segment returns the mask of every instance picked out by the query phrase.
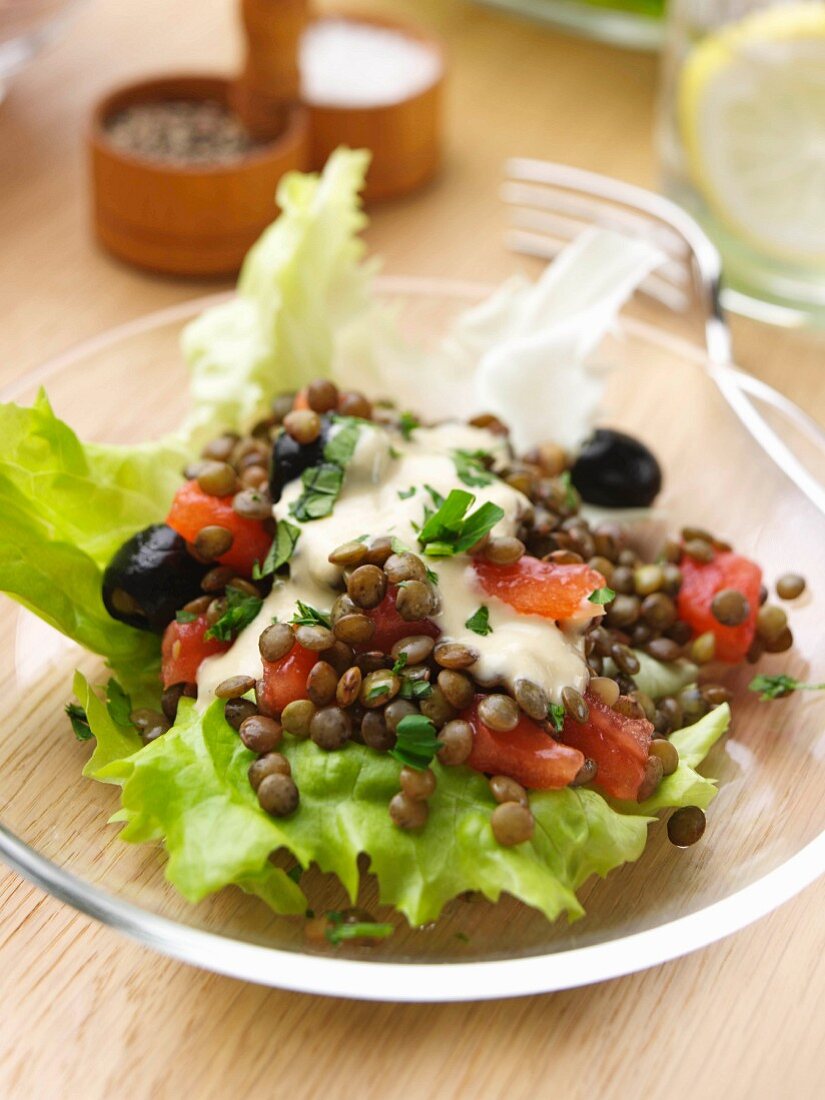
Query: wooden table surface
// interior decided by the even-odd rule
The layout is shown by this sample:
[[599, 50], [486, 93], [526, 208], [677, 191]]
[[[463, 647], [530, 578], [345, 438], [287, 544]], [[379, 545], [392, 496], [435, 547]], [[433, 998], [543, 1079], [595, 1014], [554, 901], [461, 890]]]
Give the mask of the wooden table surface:
[[[619, 1096], [760, 1098], [821, 1096], [825, 1062], [825, 960], [822, 914], [824, 881], [748, 930], [690, 957], [614, 982], [559, 994], [475, 1005], [401, 1006], [335, 1001], [269, 990], [204, 973], [157, 956], [52, 900], [9, 871], [0, 873], [0, 1099], [47, 1095], [58, 1098], [215, 1096], [380, 1097]], [[238, 59], [232, 0], [90, 0], [62, 42], [17, 80], [0, 112], [0, 383], [94, 332], [203, 291], [203, 283], [156, 279], [122, 266], [97, 250], [89, 236], [82, 132], [86, 113], [98, 94], [113, 83], [165, 69], [230, 69]], [[368, 237], [390, 271], [497, 279], [512, 268], [500, 242], [502, 222], [496, 191], [502, 159], [514, 153], [564, 161], [654, 186], [655, 158], [651, 140], [656, 72], [652, 58], [573, 41], [457, 0], [360, 1], [362, 9], [413, 14], [443, 32], [451, 53], [447, 162], [442, 178], [424, 193], [377, 210]], [[822, 341], [738, 322], [734, 327], [739, 361], [825, 419]]]

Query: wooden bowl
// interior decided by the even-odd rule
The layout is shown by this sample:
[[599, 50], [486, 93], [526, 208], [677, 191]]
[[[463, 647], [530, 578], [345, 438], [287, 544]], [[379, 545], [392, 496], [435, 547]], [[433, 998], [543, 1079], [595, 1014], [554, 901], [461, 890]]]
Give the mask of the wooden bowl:
[[91, 161], [95, 234], [104, 246], [119, 257], [149, 270], [180, 275], [214, 275], [235, 273], [251, 245], [276, 215], [275, 190], [282, 175], [291, 169], [306, 170], [309, 164], [308, 114], [300, 107], [291, 108], [286, 129], [279, 138], [236, 161], [214, 166], [177, 164], [144, 159], [113, 146], [104, 127], [113, 114], [138, 103], [205, 98], [228, 106], [231, 82], [220, 77], [179, 75], [153, 79], [123, 87], [102, 99], [93, 112], [88, 139]]
[[443, 47], [438, 39], [415, 27], [378, 17], [332, 13], [321, 21], [345, 21], [370, 25], [395, 31], [421, 43], [436, 54], [439, 64], [436, 79], [420, 92], [395, 103], [368, 107], [305, 103], [310, 122], [310, 156], [312, 169], [321, 169], [328, 157], [339, 145], [369, 149], [373, 155], [363, 195], [367, 201], [384, 200], [404, 194], [424, 184], [436, 174], [441, 162], [441, 124], [443, 89], [446, 65]]

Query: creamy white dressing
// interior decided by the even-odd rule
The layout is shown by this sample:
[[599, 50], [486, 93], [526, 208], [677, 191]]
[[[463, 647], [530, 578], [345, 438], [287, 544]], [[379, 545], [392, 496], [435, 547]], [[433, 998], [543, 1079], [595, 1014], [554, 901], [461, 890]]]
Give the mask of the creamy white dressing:
[[[434, 507], [429, 488], [446, 497], [452, 489], [462, 488], [451, 452], [458, 450], [493, 452], [498, 463], [506, 460], [506, 442], [487, 430], [458, 423], [445, 423], [434, 427], [416, 429], [407, 441], [376, 425], [364, 426], [346, 470], [343, 488], [330, 516], [300, 524], [301, 534], [290, 564], [290, 579], [276, 584], [257, 617], [240, 635], [227, 653], [204, 661], [198, 673], [199, 707], [208, 706], [220, 681], [235, 674], [255, 674], [259, 667], [258, 637], [272, 620], [290, 621], [299, 600], [321, 610], [328, 610], [340, 590], [341, 569], [329, 563], [328, 555], [339, 545], [364, 536], [393, 535], [412, 551], [418, 551], [417, 528], [423, 522], [425, 506]], [[512, 687], [519, 678], [538, 683], [555, 703], [566, 685], [583, 691], [588, 681], [582, 634], [575, 630], [562, 631], [549, 619], [518, 614], [505, 603], [483, 592], [467, 556], [425, 559], [437, 576], [441, 610], [435, 618], [447, 639], [471, 646], [481, 654], [471, 671], [480, 684]], [[505, 514], [492, 531], [493, 537], [514, 535], [531, 504], [525, 495], [496, 478], [490, 485], [471, 487], [477, 507], [488, 501], [497, 504]], [[288, 485], [273, 510], [274, 518], [295, 521], [288, 510], [303, 490], [299, 480]], [[487, 606], [492, 633], [481, 637], [464, 625], [482, 603]], [[591, 604], [582, 607], [582, 626], [600, 610]]]

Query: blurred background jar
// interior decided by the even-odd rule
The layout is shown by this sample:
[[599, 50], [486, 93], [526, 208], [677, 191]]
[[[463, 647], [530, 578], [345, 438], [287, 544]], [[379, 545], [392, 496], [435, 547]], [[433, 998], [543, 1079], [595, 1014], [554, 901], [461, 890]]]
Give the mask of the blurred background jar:
[[825, 325], [825, 2], [812, 0], [669, 0], [658, 138], [666, 191], [700, 220], [723, 254], [727, 307], [772, 323]]
[[4, 97], [8, 80], [61, 32], [71, 12], [83, 0], [0, 0], [0, 102]]
[[479, 0], [487, 5], [510, 10], [578, 34], [629, 48], [657, 49], [662, 42], [665, 0]]

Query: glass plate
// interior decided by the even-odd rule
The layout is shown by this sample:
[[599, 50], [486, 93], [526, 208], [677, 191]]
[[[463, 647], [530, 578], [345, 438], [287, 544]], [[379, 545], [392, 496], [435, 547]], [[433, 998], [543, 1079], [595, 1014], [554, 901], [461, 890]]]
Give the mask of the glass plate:
[[[499, 997], [561, 989], [617, 976], [677, 957], [743, 927], [799, 891], [825, 869], [825, 697], [804, 692], [772, 705], [745, 691], [752, 669], [727, 675], [737, 697], [732, 733], [707, 761], [706, 772], [720, 779], [720, 793], [709, 810], [706, 837], [696, 847], [680, 852], [668, 843], [663, 821], [652, 826], [648, 847], [640, 861], [586, 884], [581, 893], [588, 914], [580, 921], [551, 923], [506, 895], [496, 907], [479, 898], [453, 901], [435, 926], [413, 931], [395, 916], [396, 935], [373, 948], [312, 949], [303, 940], [302, 921], [274, 916], [263, 904], [232, 889], [191, 907], [165, 882], [163, 853], [154, 845], [125, 845], [107, 820], [117, 807], [118, 789], [89, 782], [79, 774], [90, 748], [74, 740], [63, 712], [75, 665], [99, 677], [102, 665], [8, 600], [0, 600], [0, 640], [7, 717], [0, 753], [0, 856], [39, 886], [77, 908], [177, 958], [236, 977], [307, 992], [399, 1001], [442, 1001]], [[795, 650], [763, 661], [766, 670], [825, 680], [825, 600], [820, 577], [825, 515], [775, 464], [744, 427], [713, 377], [733, 396], [737, 372], [713, 373], [695, 347], [647, 324], [625, 319], [600, 349], [602, 359], [620, 364], [610, 386], [607, 423], [641, 434], [659, 455], [668, 478], [660, 502], [672, 528], [691, 521], [711, 528], [763, 563], [768, 583], [790, 568], [809, 578], [810, 591], [792, 607]], [[0, 397], [28, 403], [44, 383], [56, 410], [85, 437], [105, 441], [145, 439], [175, 427], [186, 407], [185, 371], [177, 346], [180, 327], [215, 298], [171, 308], [103, 334], [15, 382]], [[486, 293], [481, 286], [430, 280], [382, 280], [382, 292], [398, 300], [404, 324], [415, 337], [438, 333], [457, 311]], [[802, 468], [825, 470], [825, 436], [794, 406], [750, 380], [763, 414]], [[316, 910], [346, 904], [335, 881], [310, 871], [302, 881]], [[375, 882], [366, 875], [360, 901], [380, 919], [388, 919], [375, 897]], [[548, 409], [548, 436], [555, 413]]]

